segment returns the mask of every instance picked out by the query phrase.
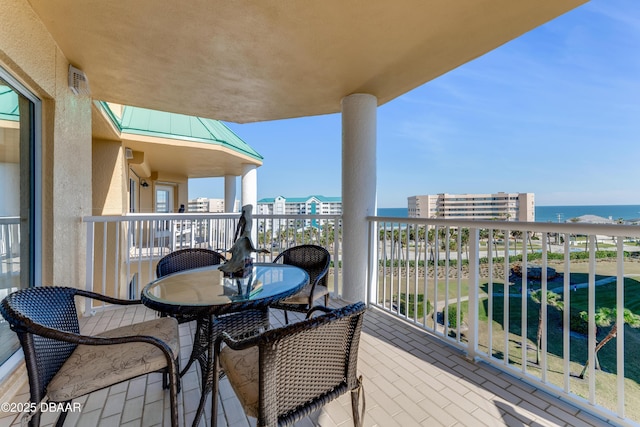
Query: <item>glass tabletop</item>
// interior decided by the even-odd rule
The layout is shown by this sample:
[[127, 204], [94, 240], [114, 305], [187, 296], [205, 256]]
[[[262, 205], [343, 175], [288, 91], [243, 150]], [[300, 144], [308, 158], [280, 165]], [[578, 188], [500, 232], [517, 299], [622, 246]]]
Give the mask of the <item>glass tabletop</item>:
[[185, 270], [159, 278], [145, 286], [142, 293], [143, 302], [147, 305], [162, 305], [167, 308], [176, 307], [206, 307], [227, 306], [235, 304], [246, 304], [252, 301], [258, 302], [262, 300], [276, 301], [280, 298], [285, 298], [297, 292], [309, 282], [309, 275], [302, 269], [291, 265], [258, 263], [253, 265], [249, 274], [242, 278], [229, 278], [223, 277], [218, 265], [194, 269]]

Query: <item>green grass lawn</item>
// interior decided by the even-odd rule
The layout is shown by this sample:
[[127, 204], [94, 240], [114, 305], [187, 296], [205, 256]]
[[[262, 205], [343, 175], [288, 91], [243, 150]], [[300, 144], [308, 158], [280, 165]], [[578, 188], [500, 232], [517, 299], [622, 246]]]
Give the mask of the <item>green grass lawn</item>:
[[[640, 421], [640, 365], [637, 361], [637, 354], [640, 347], [640, 331], [626, 326], [624, 330], [625, 346], [625, 380], [626, 408], [628, 415], [636, 421]], [[562, 388], [564, 380], [562, 312], [556, 308], [548, 307], [547, 345], [548, 381]], [[597, 395], [598, 403], [612, 410], [616, 410], [616, 361], [616, 340], [614, 339], [602, 348], [598, 355], [602, 370], [596, 372]], [[571, 391], [583, 397], [588, 397], [588, 381], [577, 378], [587, 358], [588, 352], [588, 342], [586, 338], [576, 334], [570, 337], [570, 353]], [[521, 298], [510, 298], [509, 303], [508, 348], [509, 362], [517, 366], [522, 366], [522, 326], [521, 322], [522, 302]], [[527, 317], [526, 344], [529, 349], [527, 353], [527, 368], [529, 373], [541, 377], [540, 367], [535, 364], [536, 356], [535, 347], [540, 306], [529, 299], [527, 303]], [[493, 298], [493, 355], [498, 358], [505, 358], [505, 327], [503, 319], [504, 307], [504, 297], [498, 296]], [[640, 282], [634, 279], [625, 278], [625, 306], [635, 312], [640, 314]], [[612, 307], [615, 303], [615, 283], [596, 287], [596, 307]], [[480, 334], [479, 341], [483, 350], [488, 352], [488, 299], [483, 299], [480, 305]], [[571, 291], [570, 300], [570, 308], [575, 314], [588, 308], [588, 288]], [[598, 341], [605, 337], [610, 328], [599, 328], [597, 337]]]

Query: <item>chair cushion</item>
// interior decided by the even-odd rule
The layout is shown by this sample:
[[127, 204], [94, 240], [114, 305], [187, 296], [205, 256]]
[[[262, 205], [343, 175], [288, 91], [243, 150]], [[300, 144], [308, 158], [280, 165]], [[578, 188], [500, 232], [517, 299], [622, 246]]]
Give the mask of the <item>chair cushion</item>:
[[[108, 345], [78, 345], [71, 355], [52, 379], [47, 388], [47, 393], [51, 401], [66, 401], [141, 375], [163, 369], [167, 366], [166, 358], [160, 349], [151, 343], [132, 343]], [[178, 323], [175, 318], [165, 317], [109, 330], [97, 335], [108, 338], [138, 335], [153, 336], [165, 342], [171, 349], [176, 359], [179, 353]]]
[[258, 407], [259, 393], [259, 354], [258, 347], [251, 347], [241, 350], [233, 350], [228, 347], [224, 347], [220, 352], [219, 357], [220, 366], [227, 376], [233, 388], [247, 415], [257, 418], [259, 409]]
[[[311, 293], [312, 286], [307, 284], [301, 291], [290, 297], [280, 302], [280, 304], [308, 304]], [[319, 298], [329, 293], [328, 287], [319, 285], [315, 287], [314, 296], [314, 300]]]

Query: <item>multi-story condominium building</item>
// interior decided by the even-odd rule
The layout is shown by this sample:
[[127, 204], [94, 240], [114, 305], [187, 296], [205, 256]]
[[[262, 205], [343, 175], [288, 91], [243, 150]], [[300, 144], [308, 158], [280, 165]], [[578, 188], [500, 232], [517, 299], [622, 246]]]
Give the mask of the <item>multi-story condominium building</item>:
[[307, 197], [293, 198], [286, 198], [282, 196], [278, 196], [275, 198], [265, 198], [258, 201], [257, 213], [262, 214], [269, 214], [300, 215], [304, 214], [339, 215], [342, 213], [342, 204], [341, 197], [328, 197], [317, 195], [312, 195]]
[[[293, 198], [286, 198], [282, 196], [278, 196], [274, 198], [265, 198], [258, 200], [256, 213], [268, 215], [342, 215], [342, 204], [341, 197], [327, 197], [319, 195], [310, 195], [312, 196]], [[317, 220], [305, 220], [303, 226], [317, 226]], [[275, 222], [273, 228], [278, 229], [281, 223]], [[267, 223], [266, 228], [272, 228]], [[290, 220], [289, 226], [293, 225]]]
[[418, 218], [466, 219], [485, 220], [535, 221], [535, 202], [533, 193], [508, 193], [501, 192], [492, 194], [444, 194], [412, 196], [408, 198], [408, 216]]
[[[220, 213], [224, 213], [225, 211], [224, 199], [217, 199], [203, 198], [202, 197], [198, 198], [189, 200], [188, 205], [188, 212], [199, 212]], [[235, 208], [238, 206], [233, 207]]]

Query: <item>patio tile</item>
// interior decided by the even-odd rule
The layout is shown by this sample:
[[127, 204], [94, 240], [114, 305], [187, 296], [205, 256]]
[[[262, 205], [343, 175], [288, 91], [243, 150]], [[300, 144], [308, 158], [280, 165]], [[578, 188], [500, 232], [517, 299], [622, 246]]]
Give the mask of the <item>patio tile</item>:
[[126, 423], [142, 417], [142, 410], [144, 406], [144, 397], [140, 396], [132, 399], [127, 398], [123, 409], [122, 420], [123, 423]]
[[[460, 351], [439, 342], [425, 332], [374, 309], [366, 312], [360, 349], [359, 373], [363, 375], [366, 400], [365, 427], [456, 426], [482, 425], [495, 426], [518, 426], [529, 425], [552, 426], [608, 426], [602, 420], [500, 371], [482, 362], [474, 363], [466, 359]], [[94, 425], [102, 427], [119, 426], [168, 426], [170, 417], [168, 392], [162, 388], [162, 376], [157, 373], [119, 384], [82, 398], [83, 412], [69, 414], [65, 425], [78, 426]], [[352, 425], [350, 395], [344, 395], [298, 423], [296, 427], [344, 427]], [[83, 332], [94, 333], [129, 322], [154, 318], [157, 314], [142, 307], [121, 310], [105, 311], [94, 317], [83, 319]], [[220, 383], [218, 426], [223, 427], [255, 427], [255, 419], [247, 418], [228, 381], [224, 378]], [[191, 425], [200, 397], [200, 368], [196, 363], [182, 379], [182, 390], [178, 397], [180, 425]], [[185, 363], [190, 351], [191, 335], [196, 325], [192, 323], [180, 325], [182, 358]], [[14, 414], [0, 414], [0, 426], [19, 425], [20, 421]], [[272, 310], [271, 322], [274, 328], [283, 323], [281, 311]], [[16, 401], [28, 401], [28, 386], [24, 385], [15, 397]], [[209, 398], [201, 426], [209, 426], [211, 414]], [[54, 421], [53, 414], [45, 414], [43, 425], [51, 425]], [[292, 313], [292, 322], [303, 318], [298, 314]], [[331, 304], [340, 305], [339, 301], [333, 300]]]
[[159, 400], [150, 403], [146, 403], [144, 407], [143, 420], [145, 425], [152, 425], [161, 424], [163, 420], [163, 401]]
[[82, 412], [91, 412], [95, 410], [100, 410], [105, 407], [109, 393], [109, 388], [103, 389], [90, 394], [86, 402], [82, 407]]
[[[147, 380], [146, 377], [140, 377], [129, 381], [129, 386], [127, 392], [127, 400], [142, 396], [145, 394]], [[159, 374], [151, 374], [154, 375], [161, 375]]]
[[102, 417], [109, 418], [112, 416], [117, 415], [119, 421], [126, 398], [126, 393], [122, 392], [114, 394], [112, 389], [105, 404]]

